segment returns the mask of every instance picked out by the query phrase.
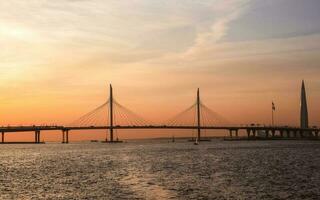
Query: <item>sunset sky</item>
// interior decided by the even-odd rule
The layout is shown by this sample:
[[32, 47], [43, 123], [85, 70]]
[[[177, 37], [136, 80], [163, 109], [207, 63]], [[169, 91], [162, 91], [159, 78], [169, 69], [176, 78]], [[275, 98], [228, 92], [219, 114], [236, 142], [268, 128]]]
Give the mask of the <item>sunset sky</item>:
[[200, 88], [202, 101], [209, 107], [235, 124], [257, 123], [270, 124], [271, 118], [271, 101], [276, 103], [276, 124], [299, 125], [299, 100], [301, 80], [305, 79], [308, 99], [310, 125], [320, 125], [320, 0], [198, 0], [57, 0], [53, 1], [41, 0], [11, 0], [0, 2], [0, 101], [0, 125], [17, 124], [67, 124], [106, 101], [109, 95], [108, 84], [112, 83], [117, 101], [149, 120], [157, 122], [171, 117], [178, 112], [186, 108], [195, 101], [196, 89]]

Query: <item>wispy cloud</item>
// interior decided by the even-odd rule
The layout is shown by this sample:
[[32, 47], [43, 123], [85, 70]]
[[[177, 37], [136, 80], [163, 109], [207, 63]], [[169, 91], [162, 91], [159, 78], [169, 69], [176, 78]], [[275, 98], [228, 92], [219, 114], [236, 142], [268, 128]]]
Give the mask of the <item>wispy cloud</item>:
[[250, 1], [248, 0], [232, 0], [228, 1], [221, 1], [216, 3], [212, 8], [213, 12], [217, 12], [217, 18], [213, 20], [212, 24], [209, 25], [209, 29], [198, 33], [195, 39], [194, 45], [187, 50], [187, 55], [192, 53], [200, 49], [205, 48], [209, 46], [212, 47], [224, 37], [227, 33], [229, 26], [230, 22], [237, 19], [244, 11], [247, 7]]

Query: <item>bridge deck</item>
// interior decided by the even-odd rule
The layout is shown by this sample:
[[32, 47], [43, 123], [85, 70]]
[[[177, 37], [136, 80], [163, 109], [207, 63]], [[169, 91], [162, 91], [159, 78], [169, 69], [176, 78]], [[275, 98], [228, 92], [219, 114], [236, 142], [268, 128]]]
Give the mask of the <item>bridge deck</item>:
[[39, 131], [66, 130], [101, 130], [113, 128], [114, 129], [184, 129], [188, 130], [189, 129], [197, 129], [199, 128], [205, 130], [203, 129], [212, 130], [249, 130], [247, 129], [256, 130], [268, 130], [272, 131], [273, 130], [306, 131], [320, 131], [320, 129], [316, 127], [312, 128], [308, 128], [304, 129], [296, 127], [291, 127], [283, 126], [279, 127], [271, 126], [199, 126], [201, 127], [195, 126], [174, 126], [158, 125], [136, 126], [123, 126], [117, 125], [119, 126], [112, 126], [114, 127], [106, 126], [93, 126], [81, 127], [59, 126], [16, 126], [4, 127], [0, 127], [0, 132], [24, 132]]

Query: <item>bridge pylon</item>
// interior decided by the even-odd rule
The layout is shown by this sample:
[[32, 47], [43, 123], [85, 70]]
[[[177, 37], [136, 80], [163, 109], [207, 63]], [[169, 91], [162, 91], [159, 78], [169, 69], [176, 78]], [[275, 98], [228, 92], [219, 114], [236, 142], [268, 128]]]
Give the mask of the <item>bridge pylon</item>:
[[197, 107], [197, 138], [199, 142], [201, 139], [201, 127], [200, 108], [201, 107], [200, 104], [200, 92], [198, 87], [197, 92], [197, 103], [196, 101]]
[[[113, 135], [113, 121], [114, 117], [113, 108], [113, 89], [111, 84], [110, 83], [109, 90], [109, 107], [110, 105], [109, 109], [110, 109], [109, 115], [110, 127], [109, 131], [110, 137], [110, 142], [114, 142]], [[107, 138], [106, 136], [106, 140], [107, 142]]]

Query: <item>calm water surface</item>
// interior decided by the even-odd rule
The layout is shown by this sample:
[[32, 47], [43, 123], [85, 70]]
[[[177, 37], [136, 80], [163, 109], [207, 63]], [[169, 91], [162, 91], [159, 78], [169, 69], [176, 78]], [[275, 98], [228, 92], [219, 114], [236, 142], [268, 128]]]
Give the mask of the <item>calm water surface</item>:
[[240, 141], [234, 142], [214, 141], [201, 144], [197, 146], [183, 141], [172, 143], [162, 140], [144, 140], [120, 144], [87, 143], [51, 144], [0, 145], [0, 199], [320, 199], [320, 142], [316, 141]]

